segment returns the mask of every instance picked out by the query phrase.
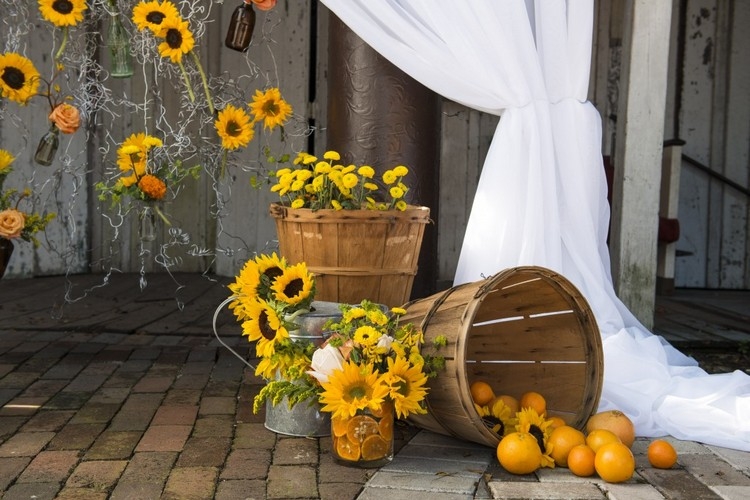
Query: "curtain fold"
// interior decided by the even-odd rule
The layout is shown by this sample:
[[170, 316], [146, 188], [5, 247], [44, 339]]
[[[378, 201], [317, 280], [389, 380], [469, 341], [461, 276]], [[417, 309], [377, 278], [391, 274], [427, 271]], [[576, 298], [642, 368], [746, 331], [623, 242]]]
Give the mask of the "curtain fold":
[[454, 283], [472, 282], [513, 266], [534, 265], [556, 270], [576, 285], [592, 307], [603, 339], [605, 375], [600, 410], [618, 408], [630, 415], [640, 436], [670, 435], [750, 451], [750, 377], [740, 372], [720, 377], [706, 374], [695, 362], [643, 327], [616, 296], [612, 283], [606, 238], [610, 221], [601, 151], [601, 117], [587, 99], [593, 27], [593, 0], [472, 0], [468, 3], [445, 0], [320, 0], [366, 42], [410, 76], [442, 96], [472, 108], [501, 116], [484, 164], [467, 227]]

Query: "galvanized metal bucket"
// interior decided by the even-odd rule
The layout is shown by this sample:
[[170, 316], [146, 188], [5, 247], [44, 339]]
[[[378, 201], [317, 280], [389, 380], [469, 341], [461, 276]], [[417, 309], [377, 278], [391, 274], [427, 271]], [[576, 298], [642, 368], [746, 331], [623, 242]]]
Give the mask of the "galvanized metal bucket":
[[[266, 412], [265, 427], [273, 432], [293, 436], [316, 437], [329, 436], [331, 432], [330, 413], [321, 411], [321, 405], [316, 401], [310, 401], [300, 402], [290, 409], [286, 397], [276, 405], [266, 402]], [[338, 320], [342, 315], [338, 302], [314, 301], [310, 312], [301, 315], [294, 319], [294, 322], [301, 326], [298, 330], [290, 331], [290, 337], [293, 341], [310, 340], [315, 346], [320, 346], [328, 336], [324, 328], [325, 324], [330, 320]]]

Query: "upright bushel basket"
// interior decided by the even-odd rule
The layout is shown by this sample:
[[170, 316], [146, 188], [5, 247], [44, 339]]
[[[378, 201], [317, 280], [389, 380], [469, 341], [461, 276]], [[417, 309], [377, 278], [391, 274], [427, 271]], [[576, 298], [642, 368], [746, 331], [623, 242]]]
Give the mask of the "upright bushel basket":
[[[519, 398], [526, 391], [540, 392], [547, 400], [548, 416], [557, 415], [574, 427], [583, 428], [588, 417], [596, 411], [602, 386], [603, 360], [601, 340], [595, 320], [588, 304], [576, 288], [560, 274], [541, 267], [518, 267], [505, 270], [485, 280], [458, 286], [424, 299], [413, 301], [406, 305], [407, 312], [402, 321], [420, 325], [426, 338], [422, 353], [446, 357], [446, 369], [429, 381], [429, 393], [426, 399], [428, 415], [411, 415], [408, 420], [424, 429], [495, 447], [500, 439], [486, 427], [473, 405], [470, 388], [473, 381], [484, 380], [491, 385], [496, 395], [506, 394]], [[435, 349], [432, 340], [441, 335], [448, 339], [447, 348]]]

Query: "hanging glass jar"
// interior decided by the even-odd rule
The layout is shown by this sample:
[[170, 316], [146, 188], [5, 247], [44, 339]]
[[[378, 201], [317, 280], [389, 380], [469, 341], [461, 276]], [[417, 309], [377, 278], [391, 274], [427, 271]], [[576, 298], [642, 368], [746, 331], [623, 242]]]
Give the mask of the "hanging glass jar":
[[122, 23], [118, 11], [111, 14], [107, 37], [107, 45], [110, 49], [111, 61], [110, 73], [112, 77], [119, 78], [126, 78], [133, 75], [132, 58], [130, 51], [129, 35]]
[[139, 216], [140, 221], [139, 236], [141, 242], [153, 242], [156, 238], [156, 215], [151, 206], [144, 206]]
[[225, 42], [226, 47], [242, 52], [247, 51], [251, 41], [253, 33], [256, 17], [252, 4], [252, 0], [243, 0], [243, 4], [237, 7], [232, 14]]
[[394, 454], [394, 408], [392, 402], [386, 401], [375, 411], [370, 409], [358, 410], [354, 417], [332, 417], [331, 422], [332, 454], [336, 461], [341, 464], [365, 468], [380, 467], [392, 461]]
[[50, 166], [54, 160], [59, 144], [59, 128], [53, 123], [52, 123], [49, 130], [41, 139], [38, 145], [34, 158], [35, 162], [44, 166]]

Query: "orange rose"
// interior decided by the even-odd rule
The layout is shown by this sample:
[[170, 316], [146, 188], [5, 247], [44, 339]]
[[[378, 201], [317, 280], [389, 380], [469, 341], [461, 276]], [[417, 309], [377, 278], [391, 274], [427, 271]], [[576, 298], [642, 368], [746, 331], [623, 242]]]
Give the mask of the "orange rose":
[[265, 11], [270, 10], [275, 7], [277, 0], [253, 0], [254, 5], [259, 9]]
[[66, 103], [64, 103], [55, 107], [49, 115], [49, 120], [53, 122], [59, 128], [62, 133], [69, 134], [74, 133], [79, 128], [80, 122], [80, 117], [78, 109], [75, 107]]
[[0, 212], [0, 237], [11, 239], [19, 237], [25, 225], [25, 217], [23, 213], [14, 209], [7, 209]]

